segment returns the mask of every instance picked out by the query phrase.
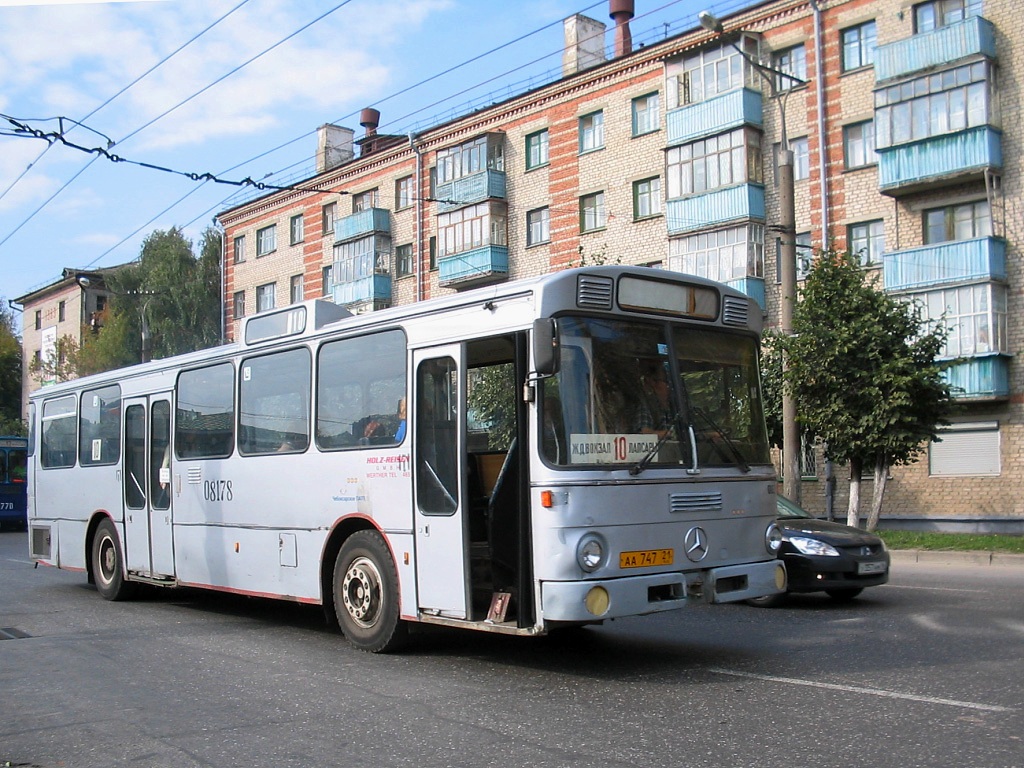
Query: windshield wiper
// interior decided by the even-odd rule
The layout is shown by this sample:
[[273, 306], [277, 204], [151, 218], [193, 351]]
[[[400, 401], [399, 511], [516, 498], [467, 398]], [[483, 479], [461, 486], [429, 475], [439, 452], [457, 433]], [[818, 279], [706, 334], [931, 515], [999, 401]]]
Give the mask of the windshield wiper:
[[[715, 433], [719, 435], [728, 447], [735, 461], [744, 473], [749, 472], [751, 468], [744, 459], [738, 447], [727, 432], [720, 427], [711, 417], [706, 411], [699, 407], [693, 406], [692, 411], [707, 422]], [[702, 435], [707, 433], [702, 431]], [[713, 441], [714, 437], [709, 438]]]
[[669, 426], [665, 431], [664, 435], [660, 436], [656, 443], [637, 463], [629, 468], [629, 474], [634, 476], [639, 474], [647, 468], [670, 437], [674, 435], [676, 429], [679, 422], [680, 415], [677, 411], [671, 417]]

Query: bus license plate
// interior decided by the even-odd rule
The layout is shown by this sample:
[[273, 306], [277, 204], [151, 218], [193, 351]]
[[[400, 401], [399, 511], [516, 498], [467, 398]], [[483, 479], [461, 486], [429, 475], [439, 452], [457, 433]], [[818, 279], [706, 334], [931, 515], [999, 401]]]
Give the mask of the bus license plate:
[[886, 570], [886, 563], [883, 561], [876, 561], [874, 562], [862, 562], [858, 564], [858, 574], [862, 575], [884, 573]]
[[620, 553], [620, 560], [619, 567], [623, 569], [655, 566], [670, 565], [674, 562], [674, 549], [659, 549], [657, 550], [633, 551], [624, 552]]

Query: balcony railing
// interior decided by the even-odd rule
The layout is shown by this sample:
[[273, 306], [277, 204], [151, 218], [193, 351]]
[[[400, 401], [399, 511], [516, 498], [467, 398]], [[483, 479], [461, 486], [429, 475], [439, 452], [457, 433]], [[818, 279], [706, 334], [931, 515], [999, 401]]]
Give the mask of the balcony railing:
[[989, 400], [1004, 399], [1009, 396], [1009, 358], [1001, 355], [993, 355], [985, 357], [979, 357], [957, 362], [944, 372], [944, 377], [951, 387], [951, 394], [958, 399], [968, 399]]
[[987, 126], [979, 126], [959, 133], [937, 136], [910, 144], [878, 149], [880, 192], [894, 197], [915, 192], [926, 186], [954, 183], [982, 177], [986, 170], [997, 170], [1002, 167], [1001, 132]]
[[342, 242], [365, 236], [372, 233], [390, 234], [390, 210], [381, 208], [370, 208], [339, 219], [335, 221], [335, 242]]
[[463, 177], [447, 183], [437, 185], [434, 196], [437, 201], [437, 212], [442, 213], [495, 198], [500, 199], [506, 199], [506, 174], [502, 171], [486, 170], [472, 175]]
[[676, 146], [701, 137], [715, 135], [745, 125], [751, 125], [759, 127], [763, 126], [763, 110], [762, 95], [759, 91], [743, 88], [728, 92], [720, 96], [670, 111], [666, 115], [667, 127], [667, 141], [669, 146]]
[[876, 48], [874, 62], [877, 83], [978, 55], [996, 58], [995, 28], [992, 23], [981, 17], [974, 16], [963, 21]]
[[987, 281], [1004, 281], [1006, 277], [1006, 243], [1002, 238], [984, 237], [969, 240], [953, 241], [890, 252], [883, 255], [884, 286], [886, 291], [896, 292], [955, 283]]
[[750, 220], [763, 222], [765, 218], [765, 192], [762, 184], [748, 183], [667, 201], [666, 223], [670, 235], [694, 231], [732, 221]]
[[344, 307], [371, 302], [376, 306], [389, 305], [392, 297], [392, 281], [390, 275], [374, 274], [368, 277], [358, 278], [350, 282], [336, 283], [333, 287], [333, 298], [335, 303]]
[[441, 257], [438, 259], [439, 281], [440, 286], [463, 287], [494, 282], [508, 278], [508, 248], [504, 246], [486, 246], [465, 252]]

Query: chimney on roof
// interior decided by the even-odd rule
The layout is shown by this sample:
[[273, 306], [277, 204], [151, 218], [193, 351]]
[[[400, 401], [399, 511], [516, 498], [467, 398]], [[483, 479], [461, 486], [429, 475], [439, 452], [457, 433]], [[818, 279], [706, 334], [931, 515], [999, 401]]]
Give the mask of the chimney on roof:
[[354, 157], [354, 150], [353, 145], [354, 133], [352, 129], [330, 124], [324, 124], [318, 128], [318, 140], [316, 158], [316, 173], [322, 173], [351, 161]]
[[577, 14], [564, 20], [564, 35], [565, 45], [563, 55], [563, 76], [568, 76], [597, 65], [605, 61], [604, 37], [606, 29], [605, 23]]
[[634, 17], [634, 0], [610, 0], [609, 4], [610, 16], [615, 22], [614, 39], [614, 54], [616, 58], [629, 54], [632, 50], [631, 34], [628, 22]]
[[380, 118], [380, 112], [373, 108], [365, 108], [361, 111], [360, 118], [360, 124], [365, 130], [364, 138], [360, 141], [361, 151], [361, 157], [370, 154], [374, 151], [376, 143], [373, 138], [376, 136]]

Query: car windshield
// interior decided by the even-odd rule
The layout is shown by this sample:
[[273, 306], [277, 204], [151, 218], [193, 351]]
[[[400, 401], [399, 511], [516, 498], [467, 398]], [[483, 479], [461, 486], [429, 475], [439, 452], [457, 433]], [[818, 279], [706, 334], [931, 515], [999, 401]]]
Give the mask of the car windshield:
[[808, 519], [814, 517], [786, 497], [779, 495], [777, 497], [777, 512], [779, 517], [796, 518], [801, 518]]
[[759, 388], [757, 341], [749, 336], [671, 324], [576, 317], [559, 318], [560, 368], [557, 375], [545, 380], [540, 412], [541, 450], [547, 461], [558, 466], [626, 464], [638, 472], [649, 466], [731, 466], [749, 470], [750, 465], [770, 463]]

